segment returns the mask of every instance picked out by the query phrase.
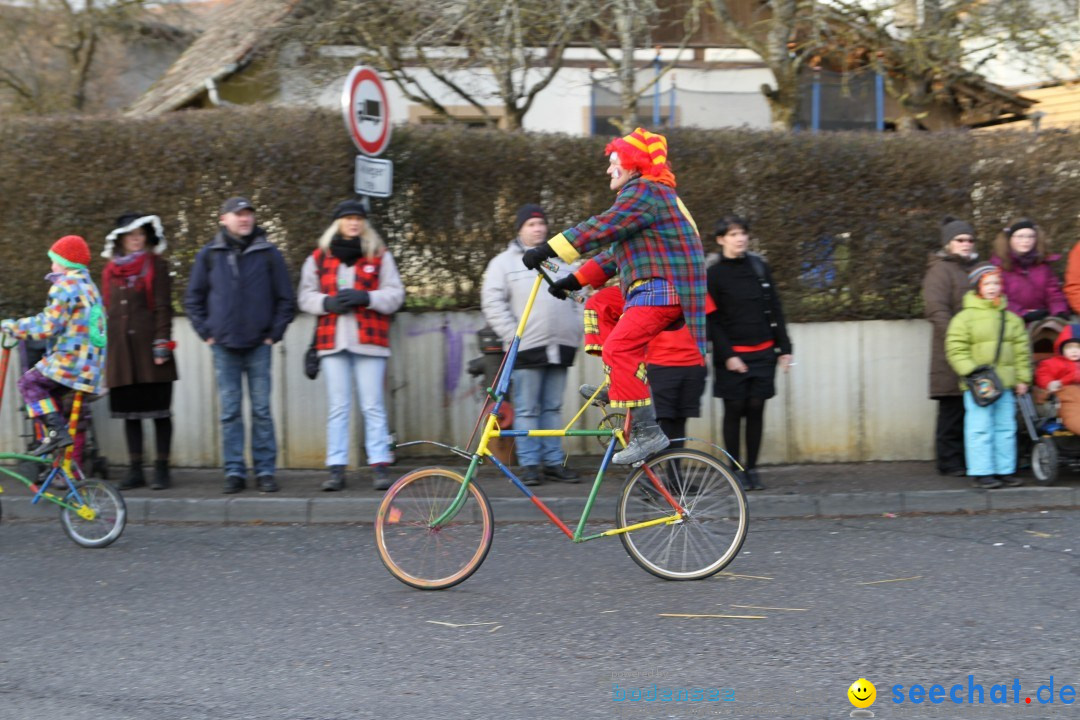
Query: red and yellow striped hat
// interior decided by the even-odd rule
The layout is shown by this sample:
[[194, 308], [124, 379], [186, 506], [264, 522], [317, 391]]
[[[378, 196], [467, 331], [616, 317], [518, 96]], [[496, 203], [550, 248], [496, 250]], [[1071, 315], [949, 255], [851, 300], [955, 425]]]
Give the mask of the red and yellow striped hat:
[[605, 156], [616, 152], [623, 168], [640, 172], [643, 177], [651, 179], [666, 178], [674, 179], [668, 160], [668, 149], [666, 137], [639, 127], [627, 136], [614, 140], [605, 147]]

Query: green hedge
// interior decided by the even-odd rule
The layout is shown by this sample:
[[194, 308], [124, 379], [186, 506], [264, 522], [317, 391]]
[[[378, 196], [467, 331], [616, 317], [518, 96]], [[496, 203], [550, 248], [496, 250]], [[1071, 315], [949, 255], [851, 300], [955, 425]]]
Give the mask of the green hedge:
[[[1066, 252], [1076, 238], [1080, 216], [1080, 135], [1027, 133], [882, 135], [846, 133], [813, 135], [742, 131], [674, 130], [668, 136], [681, 195], [704, 233], [707, 250], [713, 248], [712, 228], [720, 214], [733, 211], [751, 219], [756, 248], [768, 255], [792, 321], [907, 318], [920, 316], [919, 286], [928, 252], [939, 248], [939, 222], [946, 213], [974, 220], [984, 256], [996, 231], [1013, 215], [1032, 215], [1048, 231], [1054, 251]], [[130, 210], [160, 213], [166, 227], [179, 300], [193, 255], [215, 232], [220, 201], [236, 193], [251, 197], [272, 240], [283, 249], [294, 274], [327, 224], [330, 208], [351, 192], [355, 153], [337, 113], [319, 110], [247, 108], [182, 112], [147, 120], [110, 117], [5, 120], [0, 130], [0, 317], [34, 311], [43, 303], [48, 244], [63, 234], [80, 233], [92, 241], [97, 272], [104, 238], [117, 215]], [[386, 157], [394, 161], [394, 196], [373, 202], [373, 219], [390, 243], [409, 289], [410, 309], [474, 307], [478, 302], [479, 282], [486, 262], [511, 239], [514, 212], [521, 203], [539, 201], [548, 209], [553, 233], [609, 206], [603, 139], [443, 128], [396, 128]]]

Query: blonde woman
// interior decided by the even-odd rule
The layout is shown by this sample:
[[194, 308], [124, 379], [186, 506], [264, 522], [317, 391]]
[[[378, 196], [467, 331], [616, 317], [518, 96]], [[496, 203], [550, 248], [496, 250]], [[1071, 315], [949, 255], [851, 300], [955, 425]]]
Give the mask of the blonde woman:
[[395, 262], [382, 239], [368, 221], [366, 207], [358, 200], [345, 200], [335, 207], [332, 223], [323, 234], [316, 249], [303, 265], [298, 293], [300, 310], [318, 317], [315, 343], [326, 385], [329, 409], [327, 425], [327, 465], [331, 476], [321, 485], [324, 491], [344, 490], [350, 443], [349, 432], [352, 393], [355, 387], [364, 421], [366, 458], [373, 471], [373, 488], [385, 491], [391, 483], [388, 465], [393, 461], [383, 391], [388, 357], [390, 353], [389, 334], [391, 317], [403, 304], [404, 290]]

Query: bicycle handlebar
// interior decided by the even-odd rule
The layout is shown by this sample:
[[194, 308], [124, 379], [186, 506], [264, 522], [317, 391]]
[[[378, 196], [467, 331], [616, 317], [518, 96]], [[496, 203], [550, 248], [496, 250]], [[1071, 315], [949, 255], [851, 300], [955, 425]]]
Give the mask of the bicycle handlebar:
[[[545, 268], [552, 272], [557, 272], [560, 268], [549, 260], [541, 261], [541, 265], [537, 268], [537, 272], [542, 276], [549, 286], [553, 286], [555, 281], [545, 272]], [[578, 293], [568, 291], [566, 294], [566, 299], [570, 299], [577, 303], [581, 304], [585, 302], [585, 298]]]

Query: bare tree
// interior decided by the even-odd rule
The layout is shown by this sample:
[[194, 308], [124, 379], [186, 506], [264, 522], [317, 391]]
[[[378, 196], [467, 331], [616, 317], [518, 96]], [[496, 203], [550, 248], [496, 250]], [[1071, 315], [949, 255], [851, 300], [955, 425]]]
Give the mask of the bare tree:
[[602, 55], [616, 78], [620, 97], [621, 116], [617, 123], [622, 131], [629, 132], [638, 124], [638, 100], [650, 90], [657, 91], [659, 80], [675, 67], [682, 53], [701, 27], [701, 14], [707, 7], [707, 0], [690, 0], [676, 25], [681, 34], [677, 50], [671, 59], [662, 64], [653, 79], [638, 87], [636, 80], [638, 71], [642, 65], [634, 59], [635, 50], [654, 47], [653, 36], [662, 12], [657, 0], [608, 0], [592, 6], [595, 12], [592, 24], [599, 32], [591, 33], [589, 39], [593, 48]]
[[887, 91], [898, 100], [905, 114], [896, 123], [901, 130], [917, 129], [934, 102], [956, 102], [958, 85], [980, 80], [979, 73], [991, 62], [1003, 60], [1049, 74], [1056, 70], [1071, 75], [1076, 73], [1077, 23], [1075, 8], [1054, 0], [920, 0], [880, 0], [876, 2], [834, 0], [828, 10], [838, 46], [859, 50], [883, 74]]
[[799, 72], [819, 41], [817, 5], [813, 0], [765, 0], [758, 5], [751, 23], [741, 22], [735, 17], [733, 0], [711, 0], [712, 10], [726, 31], [742, 45], [759, 55], [774, 77], [774, 85], [763, 85], [761, 89], [769, 105], [774, 129], [790, 130], [795, 122], [798, 106]]
[[56, 112], [80, 112], [88, 109], [88, 88], [105, 39], [129, 38], [138, 32], [136, 18], [148, 3], [144, 0], [27, 0], [14, 4], [0, 5], [0, 91], [8, 100], [8, 111], [33, 114]]
[[507, 129], [518, 130], [538, 93], [547, 87], [562, 67], [564, 49], [578, 35], [588, 17], [587, 4], [569, 0], [376, 0], [361, 4], [346, 0], [323, 0], [307, 35], [322, 42], [349, 38], [365, 47], [362, 59], [380, 70], [410, 99], [449, 119], [452, 115], [444, 99], [447, 95], [475, 108], [488, 125], [495, 126], [500, 118], [490, 110], [491, 100], [501, 107]]

